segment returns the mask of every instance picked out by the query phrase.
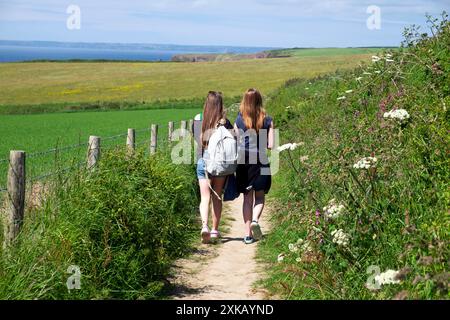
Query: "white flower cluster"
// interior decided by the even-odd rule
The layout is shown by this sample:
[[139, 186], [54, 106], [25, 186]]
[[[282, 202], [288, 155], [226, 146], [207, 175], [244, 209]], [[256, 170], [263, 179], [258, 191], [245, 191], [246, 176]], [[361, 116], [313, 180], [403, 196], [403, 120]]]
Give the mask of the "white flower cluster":
[[372, 56], [372, 62], [375, 63], [380, 61], [382, 59], [380, 57], [376, 56]]
[[284, 259], [285, 255], [284, 253], [280, 253], [277, 258], [277, 260], [280, 264]]
[[333, 219], [337, 218], [342, 215], [345, 208], [343, 204], [337, 203], [335, 199], [332, 199], [327, 206], [323, 208], [324, 214], [327, 218]]
[[341, 229], [337, 230], [335, 230], [330, 234], [333, 236], [333, 240], [332, 241], [340, 246], [347, 247], [349, 243], [350, 239], [350, 236], [347, 234]]
[[388, 270], [385, 272], [375, 276], [375, 280], [379, 285], [392, 284], [396, 284], [400, 283], [400, 280], [397, 280], [396, 277], [397, 276], [399, 272], [394, 270]]
[[389, 112], [384, 113], [384, 118], [395, 119], [400, 121], [404, 121], [409, 119], [410, 117], [409, 113], [406, 110], [402, 109], [396, 109], [398, 110], [393, 110]]
[[295, 244], [290, 243], [288, 247], [290, 251], [295, 253], [299, 251], [297, 250], [299, 250], [297, 245]]
[[300, 239], [294, 244], [289, 244], [289, 250], [294, 253], [296, 253], [300, 251], [305, 253], [309, 253], [313, 251], [313, 248], [310, 241], [301, 239]]
[[378, 159], [374, 157], [367, 157], [358, 161], [353, 167], [356, 169], [369, 169], [376, 166]]
[[302, 142], [298, 143], [289, 143], [278, 147], [277, 150], [279, 152], [281, 152], [286, 150], [290, 150], [292, 151], [298, 148], [299, 147], [304, 145], [304, 143]]
[[301, 250], [304, 252], [308, 253], [313, 251], [313, 248], [310, 241], [301, 239], [300, 238], [297, 242], [297, 246], [300, 246]]
[[[386, 54], [384, 58], [387, 63], [388, 62], [393, 62], [395, 61], [391, 58], [394, 57], [390, 54]], [[382, 60], [383, 58], [378, 56], [372, 56], [372, 62], [375, 63], [376, 63]]]

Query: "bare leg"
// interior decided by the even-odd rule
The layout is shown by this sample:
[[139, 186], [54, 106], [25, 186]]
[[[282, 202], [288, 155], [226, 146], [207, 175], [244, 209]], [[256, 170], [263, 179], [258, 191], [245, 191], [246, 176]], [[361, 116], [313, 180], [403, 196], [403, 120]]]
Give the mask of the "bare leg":
[[251, 227], [250, 229], [251, 224], [253, 208], [254, 204], [254, 192], [253, 190], [244, 195], [243, 210], [243, 217], [244, 219], [246, 236], [252, 236]]
[[258, 222], [260, 218], [265, 205], [265, 195], [264, 191], [257, 191], [259, 192], [255, 192], [255, 198], [253, 210], [253, 221], [257, 221]]
[[199, 183], [201, 196], [200, 211], [202, 222], [202, 226], [207, 226], [208, 224], [209, 214], [210, 194], [209, 181], [206, 179], [199, 179]]
[[[212, 230], [218, 230], [221, 218], [222, 212], [222, 200], [217, 198], [217, 196], [213, 193], [211, 194], [213, 206], [213, 214], [212, 218], [213, 224]], [[214, 178], [213, 177], [211, 186], [217, 195], [221, 196], [222, 194], [224, 185], [226, 181], [226, 177], [221, 177], [219, 178]]]

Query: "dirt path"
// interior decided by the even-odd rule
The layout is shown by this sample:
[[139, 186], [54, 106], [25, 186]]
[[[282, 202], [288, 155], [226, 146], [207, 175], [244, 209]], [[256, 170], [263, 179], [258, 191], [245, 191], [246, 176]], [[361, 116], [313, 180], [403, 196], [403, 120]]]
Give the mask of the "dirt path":
[[[253, 285], [261, 276], [260, 272], [261, 267], [255, 260], [257, 244], [247, 245], [243, 243], [244, 227], [242, 217], [242, 196], [233, 202], [227, 203], [224, 209], [224, 214], [230, 225], [227, 233], [222, 240], [222, 244], [216, 245], [201, 245], [192, 257], [178, 261], [175, 266], [177, 275], [172, 281], [176, 288], [174, 293], [175, 299], [190, 300], [255, 300], [266, 299], [264, 291], [254, 289]], [[263, 233], [267, 232], [268, 224], [267, 219], [261, 219], [261, 225]], [[268, 218], [266, 209], [263, 213], [263, 217]]]

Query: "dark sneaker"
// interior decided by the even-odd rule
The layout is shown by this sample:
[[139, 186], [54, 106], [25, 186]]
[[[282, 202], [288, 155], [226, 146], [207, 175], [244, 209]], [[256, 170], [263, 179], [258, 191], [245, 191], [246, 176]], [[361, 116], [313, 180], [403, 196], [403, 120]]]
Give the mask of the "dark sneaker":
[[257, 221], [253, 221], [251, 224], [251, 229], [253, 236], [256, 239], [254, 240], [258, 240], [262, 239], [263, 235], [260, 226]]
[[244, 243], [247, 244], [252, 244], [256, 241], [255, 240], [253, 237], [247, 236], [244, 238]]

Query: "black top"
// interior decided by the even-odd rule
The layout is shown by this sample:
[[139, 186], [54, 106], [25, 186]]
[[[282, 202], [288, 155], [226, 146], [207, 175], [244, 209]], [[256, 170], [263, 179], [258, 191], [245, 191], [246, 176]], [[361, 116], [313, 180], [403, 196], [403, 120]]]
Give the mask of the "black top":
[[[271, 127], [273, 120], [270, 116], [266, 116], [263, 122], [263, 126], [260, 130], [258, 135], [254, 132], [253, 134], [244, 135], [244, 139], [240, 138], [240, 148], [244, 150], [246, 154], [251, 153], [258, 153], [258, 159], [262, 158], [266, 158], [267, 154], [267, 149], [269, 130]], [[245, 133], [249, 130], [246, 126], [243, 117], [241, 113], [239, 113], [235, 123], [238, 129]]]

